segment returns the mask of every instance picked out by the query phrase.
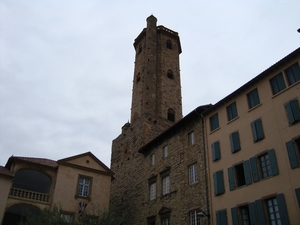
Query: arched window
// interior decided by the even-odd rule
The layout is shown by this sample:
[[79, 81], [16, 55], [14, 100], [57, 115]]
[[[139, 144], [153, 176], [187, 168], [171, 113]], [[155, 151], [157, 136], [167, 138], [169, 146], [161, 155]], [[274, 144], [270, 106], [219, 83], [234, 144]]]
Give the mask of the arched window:
[[170, 108], [169, 110], [168, 108], [167, 119], [174, 122], [175, 120], [175, 111], [174, 110]]
[[51, 179], [46, 175], [40, 172], [34, 170], [26, 169], [21, 169], [16, 172], [13, 184], [13, 187], [16, 188], [27, 190], [35, 192], [44, 193], [49, 194], [51, 185]]
[[27, 217], [30, 216], [35, 216], [40, 214], [41, 212], [42, 211], [38, 208], [34, 206], [27, 204], [17, 204], [8, 208], [4, 215], [2, 225], [16, 225], [23, 221], [23, 222], [26, 221]]
[[168, 49], [172, 49], [172, 42], [169, 40], [166, 41], [166, 46]]
[[174, 79], [173, 71], [169, 69], [167, 72], [167, 77], [171, 79]]

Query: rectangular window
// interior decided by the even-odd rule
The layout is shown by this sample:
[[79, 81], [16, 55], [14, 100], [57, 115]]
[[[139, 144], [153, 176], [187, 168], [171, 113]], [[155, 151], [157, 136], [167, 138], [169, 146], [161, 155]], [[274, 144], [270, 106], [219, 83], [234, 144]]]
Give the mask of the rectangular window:
[[251, 125], [253, 137], [254, 142], [256, 142], [260, 140], [264, 139], [264, 134], [263, 130], [262, 121], [261, 119], [258, 119], [254, 121], [251, 124]]
[[270, 223], [270, 224], [275, 225], [281, 225], [280, 214], [279, 215], [279, 210], [276, 198], [272, 198], [267, 200], [266, 200], [268, 216]]
[[255, 89], [253, 90], [247, 94], [247, 97], [249, 109], [253, 108], [254, 107], [259, 104], [260, 104], [260, 101], [258, 91], [259, 90]]
[[293, 99], [295, 100], [292, 100], [286, 104], [285, 103], [285, 108], [286, 110], [289, 122], [290, 125], [294, 124], [299, 121], [300, 121], [300, 111], [299, 104], [297, 99]]
[[169, 193], [170, 193], [170, 177], [168, 176], [166, 176], [162, 178], [162, 194], [165, 195]]
[[150, 201], [156, 199], [156, 183], [151, 183], [149, 187], [149, 192], [150, 196], [149, 197]]
[[87, 197], [89, 196], [89, 192], [91, 180], [90, 178], [83, 177], [79, 177], [78, 184], [77, 195], [83, 197]]
[[198, 212], [197, 210], [193, 210], [191, 211], [190, 212], [190, 225], [200, 225], [200, 219], [198, 215], [197, 216]]
[[68, 223], [72, 223], [73, 219], [73, 215], [71, 214], [66, 213], [62, 213], [60, 216], [60, 218], [61, 218], [63, 222]]
[[266, 154], [264, 154], [258, 157], [260, 165], [261, 173], [262, 178], [266, 178], [270, 176], [272, 176], [271, 164], [270, 163], [269, 156], [266, 152]]
[[165, 218], [163, 219], [162, 220], [162, 225], [169, 225], [170, 223], [169, 222], [169, 218]]
[[150, 164], [152, 167], [155, 163], [155, 156], [153, 153], [150, 157]]
[[299, 65], [300, 64], [296, 63], [286, 69], [285, 72], [287, 78], [288, 84], [289, 85], [291, 85], [295, 83], [300, 80], [300, 70]]
[[233, 190], [237, 187], [241, 187], [242, 186], [251, 184], [252, 182], [250, 167], [250, 163], [249, 160], [247, 160], [242, 163], [236, 165], [232, 167], [228, 168], [229, 186], [231, 191]]
[[209, 118], [210, 122], [210, 127], [211, 131], [212, 131], [218, 128], [219, 126], [219, 124], [218, 113], [215, 114]]
[[222, 194], [225, 193], [224, 183], [223, 172], [224, 171], [218, 171], [213, 174], [214, 186], [214, 195], [217, 196]]
[[226, 111], [227, 109], [227, 115], [228, 121], [230, 121], [235, 118], [238, 117], [237, 106], [236, 107], [236, 102], [233, 102], [233, 103], [228, 106], [227, 105]]
[[221, 210], [216, 212], [216, 217], [217, 225], [226, 225], [228, 224], [227, 219], [227, 213], [226, 208], [225, 210]]
[[163, 147], [163, 158], [167, 158], [168, 154], [168, 145], [167, 145]]
[[297, 139], [288, 141], [287, 143], [286, 141], [286, 146], [289, 158], [291, 168], [293, 169], [299, 167], [300, 157], [300, 138]]
[[189, 132], [188, 135], [188, 143], [189, 145], [193, 145], [194, 143], [194, 132], [192, 131], [193, 132]]
[[260, 180], [261, 177], [261, 179], [276, 175], [279, 173], [277, 163], [275, 152], [275, 150], [274, 149], [270, 149], [265, 153], [256, 157], [254, 157], [250, 158], [251, 170], [253, 182], [256, 182]]
[[234, 153], [240, 150], [241, 150], [241, 148], [239, 136], [239, 132], [234, 132], [230, 134], [230, 140], [231, 148], [231, 152]]
[[212, 151], [212, 160], [215, 161], [219, 160], [221, 157], [220, 146], [220, 142], [218, 141], [216, 142], [215, 142], [211, 145]]
[[273, 95], [277, 94], [278, 93], [286, 88], [286, 86], [283, 75], [284, 74], [280, 73], [279, 74], [270, 79], [270, 83]]
[[192, 184], [197, 183], [198, 181], [198, 168], [196, 163], [194, 164], [189, 166], [189, 183]]
[[250, 225], [250, 222], [249, 209], [247, 205], [245, 206], [243, 206], [239, 207], [240, 218], [241, 222], [242, 225]]

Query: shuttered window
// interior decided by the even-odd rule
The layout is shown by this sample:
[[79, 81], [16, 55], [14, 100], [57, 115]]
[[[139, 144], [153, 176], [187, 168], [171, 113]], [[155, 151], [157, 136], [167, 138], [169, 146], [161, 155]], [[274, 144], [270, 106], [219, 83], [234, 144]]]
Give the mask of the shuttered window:
[[209, 118], [210, 122], [210, 127], [211, 131], [212, 131], [218, 128], [219, 126], [219, 124], [218, 113], [215, 114]]
[[221, 157], [220, 146], [220, 142], [218, 141], [216, 142], [215, 142], [211, 145], [212, 151], [212, 160], [215, 161], [219, 160]]
[[247, 97], [249, 109], [253, 108], [254, 107], [259, 104], [260, 104], [260, 100], [259, 96], [258, 91], [259, 90], [255, 89], [253, 90], [247, 94]]
[[264, 137], [262, 122], [261, 119], [258, 119], [256, 120], [251, 123], [251, 125], [253, 137], [254, 142], [256, 142], [265, 138]]
[[234, 132], [230, 134], [230, 140], [231, 148], [231, 152], [234, 153], [240, 150], [241, 150], [241, 148], [239, 134], [238, 132]]
[[225, 210], [221, 210], [216, 212], [216, 217], [217, 225], [226, 225], [228, 224], [227, 219], [227, 211]]
[[285, 108], [287, 113], [288, 119], [290, 125], [294, 124], [299, 121], [300, 121], [300, 111], [299, 104], [297, 99], [293, 99], [295, 100], [292, 100], [286, 104], [285, 103]]
[[300, 80], [300, 70], [299, 65], [300, 64], [296, 63], [294, 64], [285, 70], [285, 73], [288, 81], [288, 85], [291, 85], [295, 83]]
[[[299, 157], [298, 157], [300, 154], [300, 139], [296, 139], [295, 141], [291, 140], [291, 141], [286, 142], [286, 146], [289, 158], [291, 168], [293, 169], [299, 167]], [[298, 147], [298, 151], [297, 149]]]
[[213, 174], [214, 186], [214, 195], [217, 196], [222, 194], [225, 193], [224, 183], [223, 172], [224, 171], [218, 171]]
[[286, 88], [286, 86], [283, 75], [284, 74], [280, 73], [271, 79], [270, 80], [271, 87], [273, 95], [277, 94], [278, 93]]
[[232, 103], [228, 106], [226, 107], [227, 113], [228, 121], [230, 121], [238, 116], [237, 108], [236, 103], [237, 102], [234, 102]]

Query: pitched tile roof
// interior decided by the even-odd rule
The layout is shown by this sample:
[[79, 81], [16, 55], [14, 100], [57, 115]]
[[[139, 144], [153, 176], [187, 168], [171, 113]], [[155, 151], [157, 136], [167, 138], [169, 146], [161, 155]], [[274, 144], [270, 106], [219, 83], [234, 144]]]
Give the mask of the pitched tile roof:
[[13, 161], [17, 160], [20, 161], [36, 164], [49, 167], [56, 168], [58, 167], [58, 165], [56, 161], [48, 159], [42, 158], [23, 157], [16, 156], [11, 156], [8, 161], [5, 167], [9, 167]]

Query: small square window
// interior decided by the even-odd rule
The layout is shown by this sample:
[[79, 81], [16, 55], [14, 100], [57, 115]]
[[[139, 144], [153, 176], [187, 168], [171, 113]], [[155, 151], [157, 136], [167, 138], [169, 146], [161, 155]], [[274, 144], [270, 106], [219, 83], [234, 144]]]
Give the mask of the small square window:
[[236, 102], [234, 102], [228, 106], [227, 106], [226, 110], [227, 108], [227, 115], [228, 121], [230, 121], [235, 118], [238, 117], [237, 106], [236, 107]]
[[196, 163], [189, 166], [189, 184], [193, 184], [198, 182], [198, 168]]
[[254, 107], [259, 104], [260, 104], [260, 101], [258, 91], [259, 90], [255, 89], [253, 90], [247, 94], [247, 97], [249, 109], [253, 108]]
[[188, 143], [189, 145], [193, 145], [194, 143], [194, 132], [192, 131], [193, 132], [189, 132], [188, 135]]
[[288, 85], [291, 85], [295, 83], [300, 80], [300, 70], [299, 65], [300, 64], [296, 63], [292, 65], [285, 70], [286, 78], [287, 76]]
[[90, 188], [91, 180], [90, 178], [84, 177], [79, 177], [78, 183], [77, 194], [78, 196], [83, 197], [89, 197]]
[[286, 85], [284, 80], [283, 75], [284, 74], [280, 73], [279, 74], [275, 76], [271, 79], [270, 78], [270, 82], [272, 90], [273, 95], [277, 94], [278, 93], [286, 88]]
[[219, 126], [219, 124], [218, 113], [215, 114], [209, 118], [210, 120], [210, 127], [211, 131], [212, 131], [218, 128]]
[[167, 158], [168, 154], [168, 145], [165, 145], [163, 148], [163, 158]]

